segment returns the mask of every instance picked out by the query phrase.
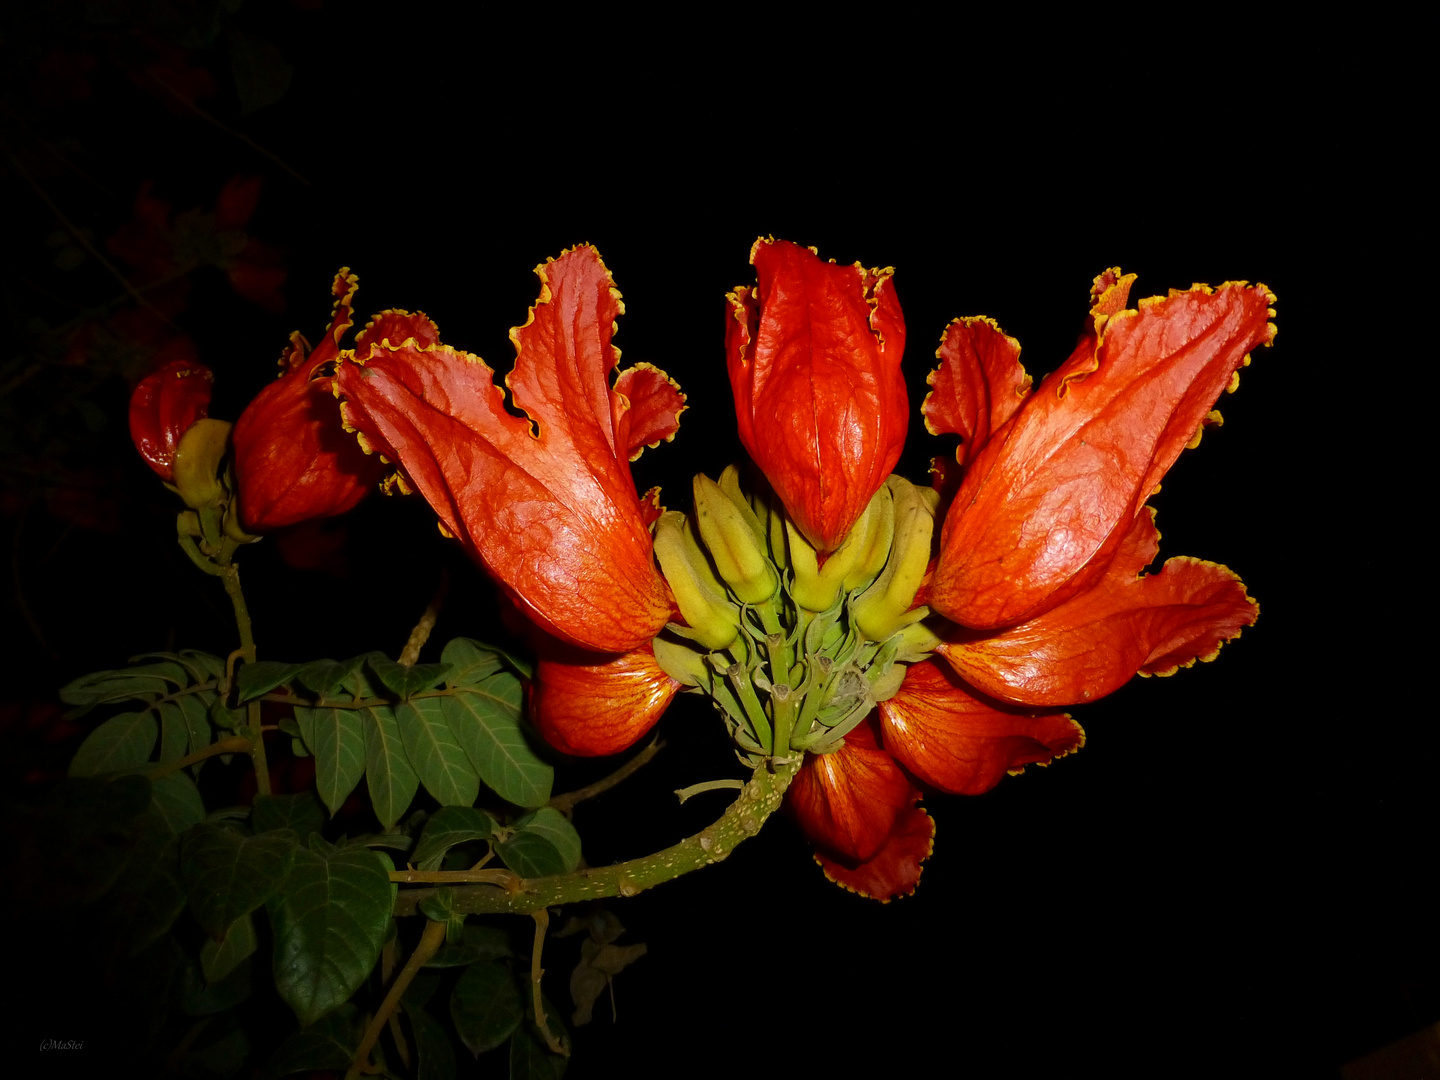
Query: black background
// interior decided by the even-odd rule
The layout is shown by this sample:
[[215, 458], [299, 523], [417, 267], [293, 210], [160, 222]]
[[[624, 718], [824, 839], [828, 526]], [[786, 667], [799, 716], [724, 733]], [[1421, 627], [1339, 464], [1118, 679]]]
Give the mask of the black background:
[[[122, 82], [87, 104], [92, 144], [127, 196], [147, 178], [179, 206], [203, 204], [231, 172], [264, 173], [268, 187], [250, 231], [287, 249], [289, 311], [274, 317], [197, 296], [182, 322], [218, 375], [215, 415], [233, 417], [264, 383], [290, 329], [319, 335], [339, 265], [360, 274], [357, 315], [392, 307], [425, 310], [450, 342], [509, 370], [508, 332], [536, 296], [531, 267], [581, 240], [597, 245], [627, 301], [616, 345], [666, 370], [690, 397], [679, 435], [636, 464], [638, 485], [663, 484], [672, 507], [686, 505], [689, 476], [739, 457], [721, 351], [725, 290], [754, 279], [745, 257], [757, 234], [793, 239], [839, 261], [892, 266], [907, 322], [912, 437], [899, 470], [917, 480], [940, 447], [918, 420], [932, 353], [949, 318], [986, 313], [1022, 342], [1027, 369], [1039, 378], [1069, 353], [1094, 275], [1112, 264], [1140, 274], [1133, 296], [1236, 278], [1264, 281], [1278, 296], [1278, 335], [1220, 404], [1227, 424], [1179, 460], [1157, 498], [1163, 555], [1198, 555], [1236, 569], [1261, 604], [1262, 618], [1212, 664], [1131, 685], [1076, 714], [1090, 737], [1082, 752], [974, 799], [929, 798], [938, 836], [917, 894], [882, 907], [829, 885], [796, 830], [779, 819], [724, 864], [611, 907], [650, 953], [617, 980], [618, 1023], [604, 1001], [577, 1038], [570, 1076], [776, 1075], [789, 1069], [986, 1076], [1334, 1076], [1340, 1063], [1440, 1018], [1432, 887], [1423, 884], [1434, 837], [1433, 718], [1407, 699], [1425, 648], [1398, 617], [1427, 584], [1400, 553], [1411, 534], [1400, 505], [1405, 361], [1385, 308], [1392, 281], [1367, 258], [1407, 244], [1403, 73], [1373, 63], [1378, 45], [1249, 27], [1174, 46], [1168, 34], [1121, 48], [1090, 27], [1076, 53], [1054, 61], [972, 28], [872, 20], [772, 40], [742, 10], [716, 10], [704, 30], [537, 12], [526, 23], [484, 23], [405, 6], [376, 13], [246, 4], [235, 23], [278, 43], [297, 70], [285, 100], [232, 124], [308, 180], [305, 185], [216, 129], [166, 112]], [[261, 654], [296, 659], [399, 647], [446, 564], [456, 579], [435, 638], [498, 635], [486, 583], [440, 539], [419, 500], [371, 499], [350, 522], [346, 577], [288, 571], [266, 543], [242, 554]], [[166, 643], [227, 650], [224, 598], [174, 550], [163, 492], [127, 505], [127, 533], [74, 551], [28, 581], [32, 603], [64, 660], [50, 662], [16, 631], [17, 680], [31, 692]], [[737, 772], [709, 706], [685, 699], [661, 723], [667, 750], [626, 788], [580, 807], [575, 818], [592, 864], [643, 854], [701, 827], [724, 797], [675, 806], [671, 788]], [[53, 225], [17, 216], [14, 236], [30, 244]], [[66, 1006], [55, 1002], [38, 1019], [64, 1027]], [[561, 778], [578, 785], [596, 770], [576, 765]], [[136, 458], [132, 488], [151, 482]]]

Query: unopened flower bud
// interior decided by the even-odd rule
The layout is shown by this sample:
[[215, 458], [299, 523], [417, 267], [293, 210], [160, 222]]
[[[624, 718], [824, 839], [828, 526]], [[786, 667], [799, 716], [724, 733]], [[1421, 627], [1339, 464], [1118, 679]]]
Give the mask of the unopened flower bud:
[[894, 503], [894, 538], [884, 570], [872, 585], [855, 601], [854, 612], [859, 629], [871, 640], [883, 641], [900, 629], [928, 614], [925, 608], [911, 608], [929, 559], [938, 494], [929, 488], [920, 488], [893, 474], [887, 481]]
[[661, 515], [655, 525], [654, 551], [662, 572], [688, 625], [692, 638], [708, 650], [728, 648], [738, 634], [737, 612], [727, 599], [724, 588], [711, 570], [707, 558], [690, 532], [684, 513], [670, 511]]
[[175, 448], [173, 467], [173, 483], [187, 505], [196, 510], [219, 504], [224, 493], [219, 476], [219, 467], [228, 449], [231, 424], [225, 421], [207, 418], [198, 420], [190, 426]]
[[787, 537], [795, 579], [793, 594], [797, 603], [811, 611], [825, 611], [842, 591], [846, 593], [869, 584], [878, 576], [884, 567], [893, 537], [894, 527], [893, 501], [888, 486], [883, 486], [872, 499], [842, 544], [819, 567], [817, 554], [792, 523], [786, 522]]
[[720, 575], [743, 603], [760, 603], [773, 597], [777, 584], [775, 572], [760, 539], [740, 510], [712, 480], [698, 473], [694, 479], [694, 509], [700, 537], [708, 550]]

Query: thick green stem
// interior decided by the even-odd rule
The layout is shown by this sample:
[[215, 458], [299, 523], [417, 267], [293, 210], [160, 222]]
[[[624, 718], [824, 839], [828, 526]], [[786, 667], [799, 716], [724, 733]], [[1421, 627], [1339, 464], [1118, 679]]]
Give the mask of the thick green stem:
[[[582, 869], [570, 874], [520, 880], [509, 888], [488, 884], [451, 887], [452, 910], [458, 914], [529, 914], [546, 907], [616, 896], [630, 896], [701, 867], [724, 860], [742, 841], [758, 833], [765, 820], [779, 808], [785, 792], [801, 764], [799, 754], [792, 760], [758, 768], [720, 819], [695, 835], [655, 854], [605, 867]], [[395, 915], [415, 915], [421, 900], [434, 893], [434, 889], [402, 890], [395, 903]]]

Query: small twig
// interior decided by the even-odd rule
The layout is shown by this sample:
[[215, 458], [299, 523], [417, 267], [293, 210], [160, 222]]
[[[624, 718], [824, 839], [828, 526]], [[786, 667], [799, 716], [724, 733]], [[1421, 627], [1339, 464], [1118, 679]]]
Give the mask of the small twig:
[[720, 779], [696, 784], [680, 789], [676, 789], [675, 793], [681, 805], [693, 796], [709, 791], [743, 789], [745, 785], [744, 781], [737, 779]]
[[420, 652], [432, 632], [447, 593], [449, 584], [449, 570], [442, 568], [441, 579], [433, 597], [411, 633], [399, 657], [399, 664], [409, 667], [414, 665], [418, 660]]
[[311, 182], [275, 154], [261, 146], [243, 134], [230, 127], [200, 107], [195, 102], [172, 87], [148, 68], [145, 73], [158, 85], [197, 116], [245, 144], [255, 151], [273, 162], [299, 182], [309, 187]]
[[130, 298], [153, 314], [172, 329], [176, 329], [173, 322], [149, 302], [119, 270], [92, 244], [32, 177], [15, 156], [7, 152], [6, 156], [10, 165], [51, 211], [63, 227], [77, 243], [109, 273], [117, 280]]
[[234, 735], [217, 741], [192, 754], [171, 761], [160, 763], [147, 771], [146, 775], [153, 780], [177, 771], [211, 757], [231, 753], [249, 753], [253, 748], [252, 740], [244, 736]]
[[543, 973], [541, 962], [544, 939], [549, 923], [548, 909], [542, 907], [531, 913], [535, 923], [535, 933], [532, 953], [531, 976], [534, 1012], [537, 1026], [551, 1052], [568, 1058], [569, 1052], [555, 1037], [548, 1028], [547, 1019], [542, 1003], [541, 980]]
[[416, 947], [390, 989], [376, 1014], [371, 1019], [346, 1076], [346, 1080], [357, 1080], [362, 1073], [372, 1071], [369, 1058], [381, 1031], [397, 1007], [405, 991], [423, 966], [433, 957], [445, 940], [447, 925], [446, 921], [428, 921]]
[[547, 805], [568, 815], [576, 804], [601, 794], [623, 781], [650, 761], [666, 745], [657, 736], [634, 757], [614, 772], [591, 784], [576, 790], [553, 797]]
[[522, 879], [511, 871], [506, 869], [487, 870], [479, 869], [470, 870], [436, 871], [406, 870], [389, 872], [389, 881], [410, 884], [485, 883], [503, 886], [513, 892], [517, 889]]

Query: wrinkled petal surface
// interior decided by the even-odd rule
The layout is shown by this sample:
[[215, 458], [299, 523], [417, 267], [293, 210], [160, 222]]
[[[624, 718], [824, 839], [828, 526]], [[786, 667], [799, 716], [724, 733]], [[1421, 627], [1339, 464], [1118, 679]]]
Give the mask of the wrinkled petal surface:
[[933, 852], [934, 822], [922, 808], [912, 807], [901, 814], [885, 844], [871, 859], [851, 865], [817, 851], [815, 859], [830, 880], [851, 892], [886, 903], [895, 898], [909, 895], [916, 890], [922, 870], [922, 863]]
[[942, 363], [927, 376], [927, 384], [932, 388], [921, 407], [927, 429], [932, 435], [957, 434], [963, 439], [956, 452], [957, 464], [967, 466], [995, 432], [1016, 413], [1031, 387], [1032, 380], [1019, 361], [1020, 343], [1004, 334], [993, 320], [981, 316], [952, 320], [935, 355]]
[[195, 361], [177, 360], [166, 364], [140, 381], [132, 393], [129, 408], [129, 427], [134, 445], [152, 470], [167, 482], [173, 479], [175, 449], [185, 433], [196, 421], [207, 417], [213, 386], [214, 375], [208, 367]]
[[879, 705], [884, 746], [905, 768], [928, 784], [953, 794], [979, 795], [996, 785], [1007, 773], [1014, 774], [1030, 764], [1045, 764], [1084, 745], [1084, 734], [1079, 724], [1064, 713], [1035, 715], [979, 697], [946, 668], [929, 660], [909, 666], [899, 692]]
[[1185, 557], [1170, 558], [1158, 574], [1138, 576], [1159, 549], [1153, 509], [1145, 508], [1133, 522], [1106, 575], [1096, 585], [1038, 617], [1003, 632], [990, 634], [956, 629], [937, 650], [969, 684], [996, 698], [1028, 705], [1058, 705], [1094, 700], [1119, 688], [1136, 673], [1166, 675], [1200, 660], [1212, 660], [1223, 644], [1255, 621], [1259, 609], [1235, 574], [1221, 565]]
[[350, 510], [375, 487], [383, 470], [380, 462], [369, 459], [343, 427], [333, 391], [331, 367], [338, 357], [340, 339], [352, 323], [352, 303], [358, 279], [343, 268], [333, 281], [334, 309], [327, 332], [312, 352], [300, 334], [293, 333], [280, 378], [263, 389], [236, 421], [233, 437], [241, 519], [247, 531], [261, 533], [303, 521], [337, 515]]
[[643, 737], [655, 724], [682, 686], [659, 668], [649, 644], [624, 654], [604, 656], [556, 643], [541, 647], [530, 692], [529, 717], [549, 744], [566, 753], [579, 756], [601, 756], [619, 753]]
[[729, 297], [731, 319], [727, 322], [727, 360], [742, 442], [809, 543], [822, 553], [837, 548], [899, 459], [908, 423], [908, 400], [900, 366], [906, 330], [889, 269], [872, 270], [822, 261], [812, 250], [788, 242], [760, 239], [750, 251], [758, 278], [757, 289], [737, 288]]
[[1009, 423], [982, 447], [961, 483], [943, 528], [939, 569], [928, 602], [952, 621], [974, 628], [997, 628], [1035, 617], [1083, 589], [1100, 576], [1145, 501], [1201, 425], [1219, 394], [1234, 382], [1251, 349], [1272, 339], [1273, 295], [1263, 287], [1230, 282], [1214, 290], [1201, 286], [1142, 301], [1136, 310], [1121, 310], [1131, 281], [1112, 272], [1097, 279], [1091, 329], [1071, 357], [1030, 396]]
[[400, 466], [402, 485], [419, 491], [435, 509], [445, 530], [461, 542], [537, 625], [564, 641], [600, 652], [625, 653], [650, 640], [671, 617], [667, 590], [654, 565], [648, 522], [631, 478], [628, 461], [644, 447], [674, 435], [684, 398], [664, 374], [646, 366], [622, 373], [613, 391], [607, 380], [618, 356], [611, 343], [616, 315], [624, 312], [619, 293], [595, 250], [582, 245], [537, 268], [543, 288], [526, 324], [511, 331], [518, 358], [506, 382], [523, 417], [510, 414], [492, 370], [481, 359], [437, 342], [432, 325], [367, 337], [337, 375], [348, 425], [359, 431], [366, 446]]
[[814, 844], [842, 859], [857, 862], [869, 860], [880, 851], [904, 814], [912, 808], [921, 793], [889, 754], [880, 748], [873, 727], [873, 716], [847, 735], [843, 747], [832, 754], [808, 755], [786, 795], [786, 808]]

